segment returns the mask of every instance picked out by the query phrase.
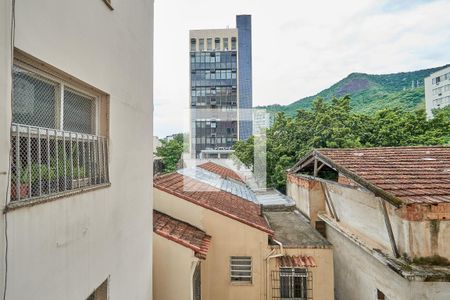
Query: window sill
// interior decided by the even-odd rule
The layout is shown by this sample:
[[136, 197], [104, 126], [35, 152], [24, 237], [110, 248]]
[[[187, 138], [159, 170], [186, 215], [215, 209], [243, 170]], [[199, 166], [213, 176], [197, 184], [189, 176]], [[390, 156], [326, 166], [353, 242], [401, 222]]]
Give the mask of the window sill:
[[107, 188], [111, 186], [111, 183], [106, 183], [100, 184], [94, 186], [77, 189], [49, 196], [45, 196], [38, 198], [30, 199], [15, 201], [8, 203], [4, 210], [4, 214], [14, 210], [25, 207], [29, 207], [49, 202], [60, 199], [60, 198], [64, 198], [99, 189]]
[[254, 284], [251, 282], [230, 282], [230, 285], [235, 286], [251, 286]]

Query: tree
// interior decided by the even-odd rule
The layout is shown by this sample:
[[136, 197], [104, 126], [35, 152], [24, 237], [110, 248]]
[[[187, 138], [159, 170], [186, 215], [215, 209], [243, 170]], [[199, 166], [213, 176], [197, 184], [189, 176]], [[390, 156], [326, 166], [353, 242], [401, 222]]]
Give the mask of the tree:
[[183, 134], [176, 134], [174, 138], [169, 141], [161, 140], [162, 145], [155, 150], [157, 150], [156, 155], [162, 158], [164, 167], [164, 172], [174, 172], [177, 168], [177, 164], [180, 159], [184, 149], [184, 138]]
[[[372, 115], [358, 114], [351, 112], [350, 97], [346, 96], [341, 98], [335, 98], [330, 102], [326, 102], [319, 98], [314, 101], [312, 110], [298, 110], [294, 117], [288, 117], [282, 112], [277, 114], [272, 128], [268, 129], [266, 133], [267, 139], [267, 185], [283, 190], [285, 186], [286, 170], [293, 165], [302, 157], [314, 148], [344, 148], [367, 147], [423, 145], [441, 145], [450, 143], [450, 106], [434, 111], [434, 118], [427, 121], [425, 111], [421, 109], [411, 112], [396, 108], [389, 108], [378, 111]], [[246, 165], [251, 168], [253, 164], [253, 139], [249, 137], [248, 141], [239, 141], [234, 145], [235, 155]]]

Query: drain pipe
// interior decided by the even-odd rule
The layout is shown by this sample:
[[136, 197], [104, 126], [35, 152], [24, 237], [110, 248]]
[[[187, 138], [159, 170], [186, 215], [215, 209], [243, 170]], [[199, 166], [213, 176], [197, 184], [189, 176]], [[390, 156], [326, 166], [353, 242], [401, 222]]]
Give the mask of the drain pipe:
[[265, 288], [265, 293], [264, 291], [265, 297], [263, 297], [267, 300], [268, 300], [267, 289], [268, 291], [268, 278], [266, 277], [271, 276], [268, 274], [269, 268], [269, 263], [270, 259], [271, 259], [283, 256], [285, 255], [284, 252], [283, 244], [280, 242], [274, 239], [272, 239], [275, 243], [279, 245], [280, 253], [278, 254], [273, 254], [276, 250], [277, 249], [272, 249], [271, 251], [265, 259], [266, 261], [266, 265]]

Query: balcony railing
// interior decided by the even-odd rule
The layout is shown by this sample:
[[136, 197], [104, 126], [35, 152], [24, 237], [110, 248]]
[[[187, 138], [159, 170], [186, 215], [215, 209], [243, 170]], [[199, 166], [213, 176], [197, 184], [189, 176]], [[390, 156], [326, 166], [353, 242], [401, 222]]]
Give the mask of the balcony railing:
[[97, 185], [109, 183], [108, 164], [108, 140], [104, 137], [93, 135], [18, 124], [11, 124], [11, 201], [16, 201], [56, 195], [75, 190]]

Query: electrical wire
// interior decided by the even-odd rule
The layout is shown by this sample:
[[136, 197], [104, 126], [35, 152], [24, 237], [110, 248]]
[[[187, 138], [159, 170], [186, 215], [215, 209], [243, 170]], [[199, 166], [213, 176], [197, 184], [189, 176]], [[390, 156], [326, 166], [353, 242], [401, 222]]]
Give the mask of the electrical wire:
[[[10, 77], [11, 75], [11, 85], [10, 106], [10, 111], [12, 111], [12, 107], [13, 91], [12, 87], [13, 77], [13, 66], [14, 56], [15, 34], [15, 0], [11, 0], [11, 33], [10, 31], [11, 44], [10, 52], [11, 56], [10, 60], [11, 68]], [[5, 266], [3, 294], [3, 300], [6, 300], [8, 279], [8, 221], [7, 214], [8, 213], [4, 212], [4, 229], [5, 247], [4, 262]], [[8, 168], [7, 174], [5, 200], [5, 209], [8, 203], [8, 197], [10, 190], [11, 171], [10, 167]], [[8, 158], [8, 167], [11, 166], [12, 156], [12, 151], [10, 147]]]

